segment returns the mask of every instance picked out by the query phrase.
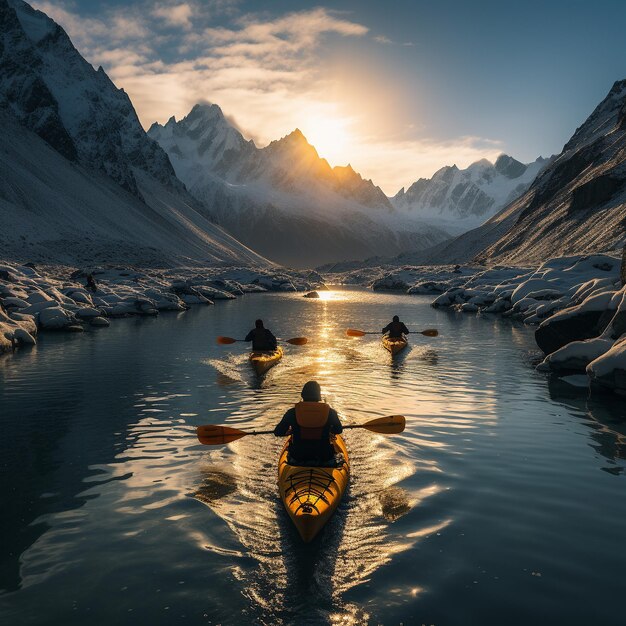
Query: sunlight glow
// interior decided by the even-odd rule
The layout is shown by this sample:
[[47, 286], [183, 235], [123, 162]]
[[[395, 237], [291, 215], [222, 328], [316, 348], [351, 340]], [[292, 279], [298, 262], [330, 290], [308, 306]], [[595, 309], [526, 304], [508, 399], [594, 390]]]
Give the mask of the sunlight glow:
[[344, 119], [325, 116], [312, 116], [303, 121], [301, 129], [307, 139], [316, 149], [320, 157], [325, 158], [332, 166], [348, 164], [350, 160], [351, 147], [353, 143], [351, 134], [348, 129], [349, 121]]
[[331, 300], [336, 299], [336, 293], [332, 291], [327, 291], [322, 290], [318, 291], [319, 296], [319, 300], [327, 301]]

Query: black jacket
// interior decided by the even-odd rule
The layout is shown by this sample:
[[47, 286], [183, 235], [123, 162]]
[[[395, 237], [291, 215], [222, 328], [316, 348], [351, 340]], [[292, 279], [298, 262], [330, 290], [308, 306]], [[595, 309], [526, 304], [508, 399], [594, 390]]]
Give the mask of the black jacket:
[[382, 329], [382, 333], [388, 333], [389, 337], [396, 338], [400, 338], [403, 334], [407, 334], [410, 332], [403, 322], [393, 322], [393, 321]]
[[277, 346], [277, 338], [267, 329], [263, 328], [259, 329], [254, 327], [245, 337], [244, 341], [248, 342], [252, 341], [252, 351], [268, 351], [275, 350]]
[[330, 440], [330, 434], [339, 434], [344, 430], [337, 413], [334, 409], [330, 409], [328, 418], [321, 440], [304, 440], [300, 439], [300, 427], [296, 420], [296, 413], [295, 408], [291, 408], [286, 412], [274, 431], [275, 436], [283, 436], [287, 435], [290, 428], [293, 435], [289, 450], [290, 456], [297, 460], [306, 461], [318, 460], [319, 461], [326, 461], [332, 459], [334, 455], [334, 448]]

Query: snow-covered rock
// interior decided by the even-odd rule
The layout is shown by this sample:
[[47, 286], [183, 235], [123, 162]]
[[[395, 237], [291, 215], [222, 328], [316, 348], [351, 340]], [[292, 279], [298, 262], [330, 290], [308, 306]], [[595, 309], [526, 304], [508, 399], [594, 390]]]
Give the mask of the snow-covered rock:
[[26, 330], [22, 328], [18, 328], [14, 331], [13, 335], [18, 344], [23, 345], [36, 345], [36, 339]]
[[73, 314], [59, 306], [44, 309], [39, 314], [39, 324], [43, 329], [50, 330], [57, 330], [71, 327], [77, 324], [77, 320]]
[[77, 317], [86, 319], [99, 317], [102, 315], [101, 311], [91, 307], [82, 307], [77, 310], [75, 314]]
[[28, 307], [29, 303], [19, 298], [13, 297], [7, 297], [0, 300], [6, 309], [12, 308], [23, 309]]
[[611, 338], [597, 337], [596, 338], [579, 341], [573, 341], [565, 345], [559, 349], [547, 355], [543, 362], [538, 365], [537, 369], [541, 371], [558, 370], [570, 370], [585, 371], [588, 364], [593, 361], [606, 352], [612, 347], [614, 342]]
[[566, 308], [556, 313], [544, 321], [535, 332], [535, 338], [539, 347], [545, 354], [549, 354], [568, 344], [573, 341], [593, 338], [602, 332], [606, 325], [603, 320], [608, 324], [605, 313], [612, 301], [616, 291], [606, 291], [591, 295], [580, 304], [575, 306]]
[[[34, 276], [19, 265], [7, 262], [6, 271], [15, 282], [10, 283], [0, 278], [1, 307], [0, 332], [0, 351], [12, 350], [18, 344], [14, 329], [22, 328], [34, 337], [38, 326], [43, 330], [64, 330], [81, 332], [86, 324], [105, 327], [109, 325], [108, 317], [143, 316], [156, 316], [161, 311], [185, 311], [193, 304], [214, 304], [207, 295], [216, 295], [223, 300], [237, 297], [230, 291], [242, 294], [251, 291], [307, 291], [313, 286], [307, 279], [310, 274], [281, 269], [277, 271], [273, 266], [245, 267], [230, 266], [184, 267], [160, 269], [125, 267], [93, 267], [73, 272], [68, 279], [66, 269], [61, 268], [59, 277], [52, 268]], [[97, 294], [88, 294], [81, 283], [89, 272], [98, 278]], [[185, 303], [173, 290], [187, 293], [182, 295], [190, 304]], [[219, 289], [214, 285], [220, 285], [226, 289]]]
[[593, 387], [607, 388], [621, 394], [626, 395], [626, 335], [624, 335], [606, 352], [594, 360], [588, 365], [586, 370]]

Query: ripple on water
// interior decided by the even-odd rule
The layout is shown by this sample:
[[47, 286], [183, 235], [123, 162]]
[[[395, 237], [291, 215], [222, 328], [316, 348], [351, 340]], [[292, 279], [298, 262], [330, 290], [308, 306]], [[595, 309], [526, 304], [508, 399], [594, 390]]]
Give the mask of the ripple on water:
[[[288, 294], [254, 296], [187, 313], [184, 322], [162, 317], [153, 324], [132, 326], [126, 319], [82, 342], [57, 336], [46, 338], [32, 354], [18, 354], [0, 374], [0, 396], [10, 445], [3, 448], [16, 508], [4, 516], [5, 535], [24, 539], [7, 562], [14, 569], [0, 612], [35, 622], [44, 613], [69, 624], [84, 624], [96, 613], [109, 623], [204, 621], [219, 623], [301, 624], [412, 623], [460, 624], [468, 613], [484, 624], [499, 624], [497, 610], [514, 619], [532, 606], [547, 620], [589, 615], [577, 599], [593, 592], [599, 621], [616, 614], [619, 580], [626, 558], [618, 549], [626, 509], [621, 486], [626, 434], [622, 409], [592, 401], [533, 372], [530, 361], [534, 345], [528, 328], [433, 310], [424, 299], [357, 291], [336, 300], [313, 302]], [[405, 414], [407, 431], [391, 438], [353, 429], [345, 434], [351, 460], [351, 481], [341, 505], [318, 541], [302, 544], [277, 495], [276, 462], [282, 442], [272, 437], [246, 437], [225, 448], [202, 447], [194, 437], [197, 424], [218, 423], [249, 429], [271, 429], [308, 379], [317, 379], [346, 424], [391, 414]], [[246, 330], [257, 315], [285, 336], [309, 335], [311, 341], [304, 347], [287, 346], [284, 360], [261, 379], [253, 375], [243, 346], [217, 347], [210, 336]], [[393, 360], [376, 338], [345, 339], [345, 327], [381, 328], [392, 309], [419, 328], [439, 327], [441, 335], [433, 340], [411, 335], [410, 348]]]

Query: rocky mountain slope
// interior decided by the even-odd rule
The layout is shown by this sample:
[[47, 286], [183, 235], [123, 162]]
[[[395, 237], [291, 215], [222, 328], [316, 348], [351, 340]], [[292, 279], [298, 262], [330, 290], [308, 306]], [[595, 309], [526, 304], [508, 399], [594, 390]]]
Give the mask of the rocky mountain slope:
[[61, 27], [43, 14], [20, 0], [0, 0], [0, 119], [4, 135], [0, 147], [0, 252], [4, 258], [70, 263], [100, 261], [167, 264], [183, 262], [214, 263], [269, 263], [214, 224], [177, 178], [166, 153], [143, 130], [128, 96], [111, 82], [101, 68], [97, 71], [82, 58]]
[[538, 263], [558, 255], [603, 252], [620, 249], [626, 241], [626, 79], [615, 83], [606, 97], [566, 144], [561, 152], [538, 176], [525, 193], [479, 227], [429, 250], [401, 255], [395, 260], [399, 263], [461, 263], [473, 260], [485, 263]]
[[178, 176], [192, 193], [217, 216], [217, 220], [239, 239], [276, 261], [299, 267], [350, 258], [361, 258], [375, 254], [396, 254], [403, 250], [427, 247], [446, 239], [449, 235], [439, 228], [428, 226], [420, 220], [399, 214], [379, 187], [364, 179], [350, 167], [331, 167], [298, 130], [260, 149], [251, 141], [246, 141], [239, 131], [230, 124], [218, 106], [206, 104], [195, 106], [187, 117], [177, 122], [173, 117], [163, 126], [155, 123], [148, 132], [167, 152]]
[[539, 173], [548, 163], [549, 159], [538, 158], [534, 163], [524, 164], [507, 155], [501, 154], [494, 164], [485, 159], [475, 162], [463, 171], [454, 165], [442, 168], [429, 179], [420, 178], [407, 189], [401, 189], [392, 199], [392, 204], [399, 210], [429, 221], [457, 234], [475, 228], [525, 192]]
[[166, 265], [218, 263], [268, 265], [267, 261], [236, 240], [193, 208], [194, 199], [182, 192], [172, 190], [143, 172], [137, 171], [135, 177], [137, 188], [143, 200], [123, 188], [104, 173], [96, 173], [68, 160], [6, 113], [0, 113], [0, 124], [3, 130], [3, 140], [0, 144], [0, 257], [21, 262], [56, 263], [75, 265], [92, 265], [96, 263], [131, 263], [137, 265], [162, 267]]

